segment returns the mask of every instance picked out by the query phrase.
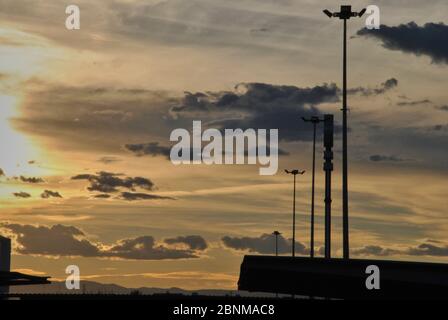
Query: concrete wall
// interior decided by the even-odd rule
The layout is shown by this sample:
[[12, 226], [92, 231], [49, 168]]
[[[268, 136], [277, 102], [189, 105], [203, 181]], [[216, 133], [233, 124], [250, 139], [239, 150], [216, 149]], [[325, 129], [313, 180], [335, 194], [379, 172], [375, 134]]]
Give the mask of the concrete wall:
[[[0, 236], [0, 271], [10, 271], [11, 263], [11, 240], [7, 238]], [[0, 294], [4, 294], [9, 292], [9, 287], [0, 287]]]

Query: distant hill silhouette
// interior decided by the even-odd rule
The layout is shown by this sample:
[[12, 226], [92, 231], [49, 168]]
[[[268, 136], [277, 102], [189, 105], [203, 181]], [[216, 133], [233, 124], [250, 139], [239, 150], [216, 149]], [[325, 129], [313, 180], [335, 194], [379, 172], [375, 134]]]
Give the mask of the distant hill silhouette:
[[212, 296], [237, 296], [235, 295], [250, 297], [272, 297], [272, 294], [268, 293], [253, 293], [244, 291], [212, 289], [192, 290], [186, 290], [178, 288], [154, 288], [148, 287], [132, 288], [128, 288], [114, 284], [106, 284], [90, 281], [81, 281], [81, 290], [68, 290], [65, 286], [65, 282], [53, 282], [47, 285], [14, 286], [10, 287], [10, 293], [15, 294], [98, 294], [123, 294], [125, 295], [138, 293], [142, 295], [163, 294], [168, 293], [173, 294], [192, 295], [194, 294]]

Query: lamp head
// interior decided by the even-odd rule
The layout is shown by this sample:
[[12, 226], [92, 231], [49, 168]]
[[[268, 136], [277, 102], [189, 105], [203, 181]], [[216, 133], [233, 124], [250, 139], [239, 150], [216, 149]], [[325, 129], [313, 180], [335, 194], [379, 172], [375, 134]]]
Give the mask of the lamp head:
[[330, 18], [334, 17], [333, 16], [333, 13], [332, 13], [328, 10], [326, 9], [322, 11]]
[[361, 10], [358, 14], [359, 17], [361, 17], [365, 14], [366, 10], [366, 8], [365, 8]]
[[342, 19], [348, 19], [353, 16], [354, 11], [353, 13], [351, 10], [351, 5], [341, 5], [341, 9], [339, 14], [339, 18]]

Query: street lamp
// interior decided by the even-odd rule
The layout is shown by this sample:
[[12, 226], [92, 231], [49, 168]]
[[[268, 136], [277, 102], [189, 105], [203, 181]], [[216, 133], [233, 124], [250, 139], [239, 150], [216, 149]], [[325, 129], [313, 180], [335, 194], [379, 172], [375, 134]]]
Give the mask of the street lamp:
[[278, 256], [278, 236], [282, 234], [279, 231], [275, 231], [272, 233], [275, 237], [275, 256]]
[[304, 118], [306, 117], [302, 117], [302, 120], [306, 122], [311, 122], [313, 125], [313, 150], [312, 173], [312, 189], [311, 212], [311, 223], [310, 246], [310, 257], [313, 258], [314, 256], [314, 222], [315, 216], [314, 212], [315, 202], [315, 159], [316, 137], [316, 128], [319, 123], [324, 121], [324, 119], [320, 119], [320, 118], [316, 116], [313, 116], [309, 119]]
[[295, 169], [291, 171], [286, 170], [284, 171], [288, 174], [292, 174], [294, 177], [293, 205], [293, 229], [292, 248], [292, 255], [294, 258], [295, 254], [295, 212], [296, 186], [296, 175], [301, 174], [299, 175], [303, 175], [306, 172], [304, 171], [300, 171], [296, 169]]
[[325, 9], [323, 11], [329, 18], [336, 17], [343, 20], [343, 94], [343, 103], [342, 107], [343, 119], [343, 167], [342, 173], [343, 177], [342, 181], [343, 205], [343, 255], [344, 259], [349, 259], [349, 236], [348, 205], [348, 172], [347, 129], [347, 62], [346, 64], [347, 56], [347, 20], [353, 17], [361, 17], [366, 11], [366, 9], [362, 9], [359, 13], [351, 11], [351, 5], [342, 5], [340, 12], [331, 12]]

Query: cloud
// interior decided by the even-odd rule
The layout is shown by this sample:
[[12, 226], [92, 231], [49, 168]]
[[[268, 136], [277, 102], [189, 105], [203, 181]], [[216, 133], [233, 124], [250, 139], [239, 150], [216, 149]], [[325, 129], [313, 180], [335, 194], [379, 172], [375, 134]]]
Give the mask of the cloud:
[[56, 256], [73, 256], [143, 260], [183, 259], [199, 257], [198, 251], [192, 248], [187, 249], [169, 248], [161, 244], [157, 244], [152, 236], [142, 236], [134, 238], [120, 240], [110, 246], [102, 243], [95, 243], [89, 240], [84, 232], [74, 226], [54, 225], [50, 227], [46, 226], [11, 224], [1, 224], [3, 232], [15, 238], [16, 248], [16, 252], [20, 254], [26, 254]]
[[430, 57], [433, 63], [442, 64], [442, 63], [448, 64], [448, 44], [446, 40], [448, 37], [448, 26], [443, 23], [427, 23], [422, 26], [418, 26], [414, 21], [409, 23], [391, 27], [386, 25], [381, 25], [380, 29], [375, 29], [369, 30], [365, 28], [358, 31], [357, 35], [375, 38], [381, 40], [384, 47], [391, 50], [398, 50], [407, 53], [411, 53], [417, 56], [425, 55]]
[[164, 200], [174, 200], [174, 198], [170, 197], [162, 196], [151, 194], [142, 193], [122, 192], [119, 198], [120, 199], [129, 201], [144, 200], [155, 200], [159, 199]]
[[187, 245], [190, 249], [195, 250], [204, 250], [208, 247], [207, 243], [204, 238], [198, 235], [191, 235], [189, 236], [181, 236], [174, 238], [168, 238], [163, 241], [167, 244], [183, 244]]
[[109, 156], [105, 156], [101, 157], [98, 161], [104, 164], [110, 164], [112, 163], [121, 161], [122, 160], [117, 157]]
[[14, 178], [17, 179], [18, 179], [23, 182], [28, 183], [34, 183], [32, 184], [38, 183], [42, 183], [45, 181], [41, 178], [37, 177], [27, 177], [21, 176], [18, 178]]
[[434, 241], [427, 240], [426, 242], [418, 245], [418, 246], [410, 248], [408, 251], [409, 256], [410, 255], [417, 256], [448, 256], [448, 245], [446, 244], [437, 245]]
[[417, 160], [412, 164], [423, 168], [428, 166], [435, 170], [439, 170], [446, 171], [448, 168], [448, 164], [445, 160], [447, 156], [447, 149], [439, 147], [448, 144], [448, 136], [445, 128], [448, 128], [445, 124], [426, 125], [414, 126], [410, 125], [396, 126], [370, 126], [368, 129], [367, 143], [372, 143], [382, 147], [382, 154], [387, 156], [392, 155], [399, 150], [403, 153], [405, 153], [407, 158], [402, 160]]
[[169, 158], [170, 154], [170, 147], [159, 145], [159, 142], [149, 142], [151, 143], [130, 144], [126, 144], [125, 147], [127, 150], [133, 153], [138, 156], [148, 155], [155, 156], [163, 156], [167, 158]]
[[360, 248], [353, 250], [353, 254], [355, 255], [362, 256], [387, 256], [397, 254], [399, 253], [399, 251], [391, 249], [384, 248], [380, 246], [373, 245], [369, 245], [362, 248]]
[[13, 193], [14, 196], [18, 198], [29, 198], [32, 196], [29, 193], [25, 192], [17, 192]]
[[103, 199], [107, 199], [111, 197], [111, 195], [109, 194], [97, 194], [93, 196], [94, 198]]
[[[326, 84], [303, 88], [294, 86], [268, 84], [264, 83], [241, 83], [236, 85], [233, 91], [201, 92], [186, 92], [179, 104], [175, 105], [169, 110], [173, 119], [203, 120], [203, 125], [220, 129], [235, 129], [239, 128], [244, 130], [249, 128], [278, 129], [280, 141], [310, 141], [313, 137], [311, 125], [300, 122], [300, 117], [323, 116], [323, 112], [317, 106], [326, 103], [332, 103], [340, 101], [341, 91], [335, 84]], [[383, 94], [398, 85], [398, 79], [390, 78], [375, 88], [368, 88], [360, 87], [351, 89], [350, 94], [360, 93], [365, 96]], [[336, 124], [336, 133], [340, 132], [340, 128]]]
[[86, 180], [90, 182], [90, 185], [87, 189], [90, 191], [98, 191], [104, 193], [110, 193], [119, 191], [119, 188], [125, 188], [133, 191], [137, 188], [141, 188], [147, 190], [153, 190], [155, 186], [153, 182], [147, 178], [139, 177], [125, 177], [121, 178], [122, 174], [113, 173], [102, 171], [95, 174], [80, 174], [72, 177], [71, 180]]
[[448, 111], [448, 105], [444, 105], [440, 106], [437, 106], [436, 109], [443, 111]]
[[416, 256], [423, 256], [444, 257], [448, 257], [448, 244], [444, 243], [444, 242], [428, 239], [421, 243], [416, 246], [406, 248], [396, 249], [382, 247], [380, 246], [372, 245], [359, 248], [353, 250], [353, 255], [366, 256], [391, 256], [395, 255]]
[[66, 256], [79, 256], [90, 257], [99, 256], [100, 252], [98, 247], [85, 238], [85, 234], [80, 230], [75, 227], [60, 225], [55, 225], [51, 227], [30, 225], [10, 224], [3, 224], [2, 228], [12, 232], [16, 239], [17, 246], [16, 251], [21, 254], [57, 255]]
[[241, 83], [235, 87], [235, 92], [230, 92], [186, 93], [180, 104], [171, 108], [171, 113], [176, 117], [180, 116], [206, 120], [211, 127], [222, 129], [235, 129], [240, 128], [244, 130], [250, 128], [279, 129], [279, 139], [287, 141], [294, 141], [301, 140], [308, 141], [312, 139], [312, 130], [310, 125], [300, 123], [300, 117], [322, 116], [321, 111], [315, 106], [323, 103], [339, 101], [340, 91], [335, 84], [327, 84], [306, 88], [301, 88], [293, 86], [275, 85], [260, 83]]
[[129, 201], [167, 199], [174, 200], [174, 198], [139, 192], [135, 192], [123, 191], [119, 189], [127, 189], [131, 191], [135, 191], [139, 188], [150, 191], [155, 190], [155, 184], [149, 179], [141, 177], [126, 177], [121, 174], [102, 171], [95, 174], [80, 174], [72, 177], [71, 180], [86, 180], [90, 182], [90, 186], [86, 189], [92, 192], [101, 192], [100, 194], [94, 195], [94, 198], [101, 199], [106, 199], [111, 197], [108, 193], [115, 193], [120, 191], [120, 194], [114, 198]]
[[352, 88], [347, 90], [348, 95], [349, 94], [360, 94], [364, 96], [380, 95], [385, 93], [398, 86], [398, 80], [394, 78], [390, 78], [384, 82], [379, 86], [375, 88], [362, 87]]
[[235, 92], [223, 91], [225, 92], [194, 93], [186, 92], [181, 104], [172, 111], [217, 110], [270, 110], [274, 108], [280, 109], [283, 107], [295, 107], [299, 106], [320, 104], [326, 102], [334, 102], [339, 100], [338, 96], [340, 89], [334, 84], [324, 84], [320, 86], [301, 88], [295, 86], [279, 85], [275, 85], [263, 83], [241, 83], [235, 86]]
[[153, 237], [149, 236], [144, 236], [133, 239], [127, 239], [121, 240], [115, 245], [108, 249], [105, 255], [107, 256], [118, 257], [126, 259], [143, 260], [154, 260], [173, 259], [196, 258], [198, 257], [193, 250], [171, 249], [160, 245], [156, 245]]
[[446, 125], [437, 125], [433, 126], [433, 130], [436, 131], [448, 131], [448, 124]]
[[405, 161], [405, 160], [399, 157], [391, 155], [384, 155], [374, 154], [376, 155], [372, 155], [369, 157], [370, 161], [375, 162], [400, 162]]
[[[203, 120], [203, 125], [220, 129], [252, 128], [279, 129], [280, 139], [286, 141], [312, 141], [312, 125], [299, 122], [301, 116], [322, 116], [322, 111], [318, 108], [321, 104], [337, 102], [340, 98], [341, 90], [334, 84], [326, 84], [309, 87], [302, 87], [256, 83], [241, 83], [231, 91], [198, 92], [194, 93], [187, 92], [180, 97], [178, 93], [153, 90], [145, 90], [133, 88], [117, 89], [113, 87], [102, 87], [88, 86], [82, 87], [58, 86], [34, 79], [25, 83], [27, 90], [27, 98], [24, 107], [26, 112], [12, 120], [17, 128], [33, 135], [44, 136], [52, 140], [56, 146], [64, 144], [74, 150], [88, 150], [95, 153], [116, 154], [123, 145], [127, 150], [137, 155], [145, 155], [168, 156], [168, 146], [157, 143], [164, 137], [169, 137], [171, 131], [176, 128], [185, 128], [191, 126], [192, 120]], [[141, 136], [150, 136], [151, 140], [140, 142]], [[110, 163], [113, 158], [101, 158], [102, 163]], [[336, 133], [341, 132], [337, 124]], [[118, 113], [127, 115], [118, 117]], [[139, 143], [129, 143], [135, 140]]]
[[[235, 237], [225, 236], [221, 239], [225, 247], [237, 250], [253, 252], [264, 254], [270, 254], [275, 253], [275, 236], [271, 234], [263, 234], [259, 237]], [[281, 254], [291, 253], [291, 249], [292, 241], [289, 239], [285, 239], [282, 235], [278, 235], [278, 253]], [[306, 248], [302, 243], [296, 241], [295, 250], [296, 248], [296, 253], [303, 254], [307, 254], [309, 253]]]
[[[129, 144], [125, 145], [125, 148], [133, 153], [138, 157], [146, 155], [157, 156], [162, 156], [169, 160], [170, 158], [171, 147], [159, 145], [159, 142], [151, 142], [149, 143], [133, 144]], [[285, 150], [278, 148], [276, 153], [280, 156], [286, 156], [291, 154]], [[193, 148], [190, 148], [190, 159], [191, 161], [195, 153]], [[266, 146], [266, 154], [270, 155], [271, 151], [270, 146]], [[245, 144], [244, 156], [248, 156], [249, 153]], [[222, 156], [226, 155], [225, 154], [225, 146], [223, 146], [222, 152]], [[258, 155], [258, 147], [255, 147], [255, 154]]]
[[428, 99], [424, 99], [423, 100], [409, 101], [405, 101], [399, 102], [398, 101], [397, 106], [412, 106], [424, 104], [432, 104], [432, 102]]
[[43, 190], [45, 191], [41, 194], [41, 198], [46, 199], [53, 197], [58, 198], [62, 198], [61, 194], [59, 192], [55, 191], [47, 190]]
[[[56, 146], [69, 145], [72, 150], [88, 150], [100, 154], [118, 154], [121, 146], [145, 135], [169, 136], [171, 129], [168, 122], [163, 120], [167, 109], [176, 102], [179, 97], [179, 93], [131, 88], [123, 88], [87, 86], [83, 87], [56, 85], [34, 78], [23, 83], [27, 97], [25, 104], [26, 112], [12, 120], [17, 127], [24, 131], [33, 135], [48, 137]], [[110, 163], [111, 158], [103, 158], [102, 160]]]

